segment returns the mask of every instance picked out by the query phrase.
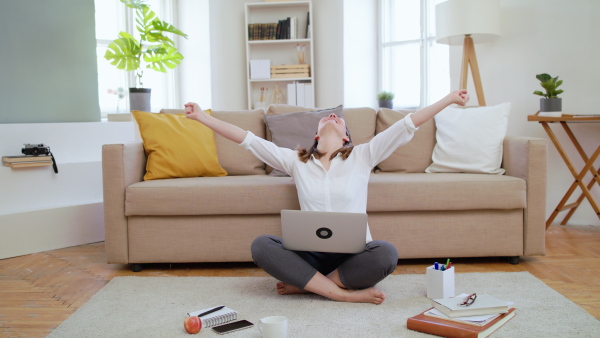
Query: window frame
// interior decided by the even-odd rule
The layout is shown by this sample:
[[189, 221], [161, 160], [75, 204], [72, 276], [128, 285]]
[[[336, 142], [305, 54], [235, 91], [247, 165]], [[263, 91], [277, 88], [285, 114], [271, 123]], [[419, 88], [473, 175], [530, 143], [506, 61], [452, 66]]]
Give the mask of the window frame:
[[395, 40], [384, 42], [384, 36], [386, 36], [386, 15], [388, 20], [394, 11], [390, 9], [389, 13], [384, 13], [384, 1], [393, 7], [399, 3], [395, 0], [378, 0], [378, 7], [379, 19], [378, 32], [378, 84], [379, 86], [378, 91], [390, 90], [388, 84], [384, 83], [384, 72], [388, 72], [388, 69], [384, 69], [385, 65], [384, 60], [385, 49], [393, 47], [418, 43], [420, 52], [420, 86], [419, 90], [420, 94], [420, 106], [401, 105], [393, 107], [396, 109], [416, 109], [424, 107], [433, 103], [430, 91], [428, 84], [431, 79], [431, 51], [432, 47], [436, 42], [434, 13], [430, 12], [435, 10], [435, 6], [431, 6], [431, 2], [436, 2], [436, 0], [419, 0], [420, 6], [420, 26], [418, 39], [404, 40]]
[[[179, 106], [180, 88], [179, 66], [174, 69], [170, 69], [165, 73], [158, 73], [165, 77], [161, 82], [161, 88], [153, 88], [152, 95], [156, 95], [161, 92], [163, 96], [164, 107], [152, 107], [152, 110], [157, 111], [162, 108], [167, 108]], [[119, 3], [117, 15], [119, 27], [117, 27], [117, 31], [124, 31], [132, 35], [136, 32], [135, 23], [135, 14], [134, 10], [127, 7], [118, 0], [112, 0]], [[178, 27], [177, 12], [178, 14], [178, 4], [177, 0], [154, 0], [158, 2], [158, 8], [152, 7], [161, 19]], [[135, 71], [127, 71], [119, 70], [121, 83], [125, 83], [128, 94], [128, 88], [136, 87]], [[111, 39], [100, 39], [96, 35], [96, 52], [100, 46], [105, 50], [108, 46], [117, 36]], [[124, 108], [129, 113], [129, 96], [126, 94], [123, 100]], [[112, 111], [102, 111], [102, 105], [100, 105], [100, 111], [101, 117], [104, 121]], [[172, 38], [178, 46], [181, 38], [177, 35], [173, 34]], [[95, 0], [96, 3], [106, 3], [111, 0]], [[97, 55], [97, 58], [106, 61], [103, 55]], [[145, 72], [155, 72], [154, 70], [148, 69], [144, 69]], [[104, 89], [99, 88], [99, 94]], [[103, 98], [99, 96], [99, 102]]]

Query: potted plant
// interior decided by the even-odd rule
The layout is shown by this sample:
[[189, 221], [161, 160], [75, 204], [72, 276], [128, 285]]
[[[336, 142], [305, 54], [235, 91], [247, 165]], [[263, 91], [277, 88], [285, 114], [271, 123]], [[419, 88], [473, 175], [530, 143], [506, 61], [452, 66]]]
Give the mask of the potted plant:
[[391, 109], [393, 108], [393, 104], [394, 94], [391, 92], [385, 91], [381, 91], [381, 92], [377, 94], [378, 103], [380, 108], [387, 108]]
[[125, 32], [121, 31], [118, 38], [110, 43], [104, 57], [119, 69], [127, 71], [135, 71], [136, 81], [136, 88], [129, 88], [130, 110], [137, 110], [150, 111], [150, 88], [143, 88], [142, 76], [144, 68], [166, 73], [167, 68], [172, 69], [178, 66], [184, 58], [177, 49], [173, 40], [164, 34], [171, 33], [187, 38], [187, 35], [172, 25], [159, 19], [157, 16], [143, 0], [119, 0], [127, 6], [135, 10], [136, 22], [136, 29], [139, 34], [139, 39]]
[[544, 116], [560, 117], [562, 114], [562, 99], [557, 97], [559, 94], [563, 93], [563, 89], [556, 89], [561, 85], [563, 81], [562, 80], [558, 80], [558, 76], [553, 78], [548, 74], [544, 73], [536, 75], [536, 78], [541, 82], [541, 86], [545, 89], [545, 93], [538, 90], [534, 91], [534, 94], [542, 96], [540, 100], [540, 111], [539, 115]]

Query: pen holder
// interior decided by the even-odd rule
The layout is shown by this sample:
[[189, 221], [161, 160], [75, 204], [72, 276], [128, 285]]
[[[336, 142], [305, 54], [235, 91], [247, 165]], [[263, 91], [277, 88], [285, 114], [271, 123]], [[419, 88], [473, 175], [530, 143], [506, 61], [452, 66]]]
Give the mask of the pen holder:
[[448, 269], [443, 271], [439, 270], [436, 270], [433, 265], [426, 268], [426, 277], [427, 297], [431, 299], [438, 299], [454, 297], [455, 295], [455, 284], [454, 267], [452, 266]]

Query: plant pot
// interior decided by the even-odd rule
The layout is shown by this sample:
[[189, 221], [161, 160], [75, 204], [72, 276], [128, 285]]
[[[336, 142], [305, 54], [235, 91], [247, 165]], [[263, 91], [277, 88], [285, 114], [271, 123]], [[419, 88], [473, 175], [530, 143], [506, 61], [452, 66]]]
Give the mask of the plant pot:
[[129, 88], [130, 111], [138, 111], [151, 112], [151, 88]]
[[555, 117], [560, 117], [562, 114], [562, 98], [540, 98], [540, 111], [539, 116]]
[[379, 106], [380, 108], [384, 108], [393, 109], [393, 100], [378, 100]]

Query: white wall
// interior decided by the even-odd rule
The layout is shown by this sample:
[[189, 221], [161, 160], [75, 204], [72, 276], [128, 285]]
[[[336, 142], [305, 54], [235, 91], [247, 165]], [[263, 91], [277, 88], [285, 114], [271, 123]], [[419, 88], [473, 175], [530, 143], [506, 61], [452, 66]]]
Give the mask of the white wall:
[[88, 123], [60, 123], [0, 124], [0, 152], [1, 156], [19, 155], [24, 143], [43, 143], [50, 146], [58, 165], [58, 174], [53, 173], [52, 166], [14, 169], [0, 165], [0, 259], [20, 255], [100, 241], [104, 241], [104, 231], [101, 159], [101, 148], [103, 144], [114, 143], [133, 142], [135, 133], [132, 122], [92, 122]]
[[[545, 138], [549, 141], [547, 212], [548, 217], [562, 198], [574, 179], [541, 126], [535, 122], [527, 122], [527, 116], [539, 110], [539, 96], [533, 95], [533, 91], [542, 89], [534, 75], [541, 73], [548, 73], [563, 80], [563, 113], [600, 113], [595, 102], [596, 93], [599, 87], [596, 79], [600, 78], [600, 46], [597, 42], [600, 35], [600, 24], [597, 17], [600, 12], [600, 0], [576, 0], [572, 1], [550, 0], [521, 1], [517, 0], [501, 0], [502, 38], [494, 42], [475, 46], [487, 104], [492, 105], [511, 101], [512, 109], [508, 129], [509, 135], [521, 135]], [[599, 144], [600, 124], [575, 125], [570, 123], [571, 128], [587, 153], [590, 156]], [[600, 220], [585, 199], [568, 224], [600, 225]], [[553, 130], [571, 158], [578, 171], [583, 167], [583, 162], [560, 125], [551, 125]], [[451, 47], [451, 84], [455, 90], [458, 86], [462, 47]], [[591, 190], [596, 201], [600, 203], [600, 189], [597, 185]], [[471, 77], [469, 77], [469, 89], [475, 102], [476, 98]], [[566, 211], [559, 214], [555, 221], [560, 221], [566, 215]], [[571, 201], [580, 195], [581, 190], [577, 189]], [[600, 161], [596, 161], [596, 168], [600, 167]], [[586, 185], [592, 176], [585, 178]]]

